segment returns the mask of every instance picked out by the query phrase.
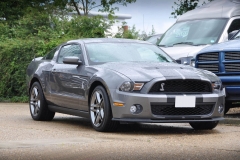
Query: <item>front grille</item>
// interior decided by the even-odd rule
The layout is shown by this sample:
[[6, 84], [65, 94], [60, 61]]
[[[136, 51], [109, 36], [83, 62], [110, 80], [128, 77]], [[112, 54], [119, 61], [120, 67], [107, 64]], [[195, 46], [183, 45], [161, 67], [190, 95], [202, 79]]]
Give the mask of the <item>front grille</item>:
[[152, 114], [157, 115], [166, 115], [171, 116], [171, 115], [175, 116], [180, 115], [180, 116], [185, 115], [207, 115], [211, 113], [212, 113], [214, 105], [210, 104], [199, 104], [194, 108], [175, 108], [175, 106], [173, 105], [161, 105], [157, 104], [159, 105], [151, 105]]
[[240, 52], [225, 52], [225, 60], [240, 60]]
[[213, 72], [219, 72], [218, 64], [200, 64], [199, 63], [198, 68], [206, 70]]
[[225, 71], [228, 72], [240, 72], [240, 64], [225, 64]]
[[199, 62], [204, 61], [218, 61], [219, 53], [209, 53], [205, 54], [201, 54], [198, 56], [198, 60]]
[[[213, 91], [210, 83], [206, 81], [194, 80], [169, 80], [165, 81], [160, 81], [155, 83], [150, 90], [149, 93], [205, 93]], [[162, 90], [163, 89], [165, 90]]]

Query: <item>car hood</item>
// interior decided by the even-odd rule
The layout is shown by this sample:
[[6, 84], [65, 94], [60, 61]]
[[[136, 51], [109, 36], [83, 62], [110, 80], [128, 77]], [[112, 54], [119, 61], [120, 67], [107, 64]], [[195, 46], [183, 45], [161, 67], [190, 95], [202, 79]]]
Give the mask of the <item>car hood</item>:
[[178, 46], [168, 47], [159, 47], [163, 50], [173, 58], [173, 59], [177, 60], [182, 57], [189, 57], [193, 56], [192, 57], [198, 52], [202, 49], [206, 47], [207, 45], [196, 46], [182, 45], [176, 45]]
[[208, 71], [206, 71], [194, 68], [190, 66], [182, 65], [174, 63], [169, 63], [149, 62], [109, 62], [111, 63], [107, 63], [97, 66], [104, 69], [108, 69], [126, 76], [127, 77], [133, 81], [149, 81], [155, 78], [176, 79], [201, 79], [214, 81], [219, 80], [216, 76], [216, 75]]

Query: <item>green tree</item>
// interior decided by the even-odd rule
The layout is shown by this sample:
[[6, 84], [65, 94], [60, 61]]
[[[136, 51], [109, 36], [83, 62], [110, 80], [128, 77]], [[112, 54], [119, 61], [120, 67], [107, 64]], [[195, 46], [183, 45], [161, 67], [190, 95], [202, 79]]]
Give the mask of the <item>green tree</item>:
[[[195, 9], [198, 5], [199, 7], [200, 0], [177, 0], [177, 2], [174, 2], [174, 6], [172, 6], [173, 12], [170, 14], [174, 17], [172, 18], [177, 18], [177, 16], [181, 15], [187, 12], [188, 11]], [[207, 2], [203, 1], [202, 5], [206, 3]], [[214, 0], [208, 0], [209, 2]]]
[[137, 1], [135, 0], [98, 0], [71, 0], [66, 4], [73, 7], [76, 12], [77, 10], [78, 15], [88, 15], [89, 11], [90, 11], [95, 8], [100, 8], [99, 11], [107, 12], [112, 13], [114, 13], [114, 11], [120, 9], [117, 7], [112, 6], [114, 5], [118, 5], [127, 6], [127, 4], [133, 3]]

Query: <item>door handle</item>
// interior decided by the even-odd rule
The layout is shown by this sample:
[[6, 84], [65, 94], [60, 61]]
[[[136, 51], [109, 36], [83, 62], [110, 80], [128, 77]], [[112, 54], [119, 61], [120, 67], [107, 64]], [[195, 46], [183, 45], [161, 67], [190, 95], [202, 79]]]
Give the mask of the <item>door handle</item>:
[[53, 70], [52, 68], [52, 72], [55, 72], [56, 71], [55, 67]]

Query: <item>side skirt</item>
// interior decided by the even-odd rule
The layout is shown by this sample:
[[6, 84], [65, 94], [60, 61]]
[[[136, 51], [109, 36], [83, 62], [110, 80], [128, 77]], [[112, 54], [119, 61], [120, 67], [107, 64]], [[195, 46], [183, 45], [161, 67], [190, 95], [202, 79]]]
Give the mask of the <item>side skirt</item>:
[[86, 118], [90, 118], [89, 113], [89, 112], [79, 110], [66, 108], [62, 107], [60, 107], [52, 105], [48, 105], [49, 109], [50, 110], [54, 112], [58, 112], [60, 113], [67, 114], [71, 115], [78, 116]]

